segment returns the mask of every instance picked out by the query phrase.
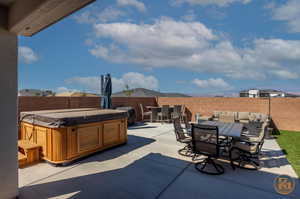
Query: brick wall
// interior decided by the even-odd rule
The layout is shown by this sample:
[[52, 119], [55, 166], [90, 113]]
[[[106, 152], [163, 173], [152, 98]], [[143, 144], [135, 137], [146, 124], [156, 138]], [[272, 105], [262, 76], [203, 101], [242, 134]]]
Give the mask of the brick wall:
[[211, 115], [214, 110], [227, 111], [239, 111], [256, 112], [268, 114], [270, 109], [270, 113], [276, 127], [277, 128], [283, 130], [300, 131], [300, 99], [294, 98], [275, 98], [271, 99], [269, 107], [269, 99], [265, 98], [207, 98], [203, 97], [181, 98], [167, 98], [161, 97], [156, 100], [159, 106], [166, 104], [173, 105], [180, 104], [184, 104], [186, 107], [190, 117], [193, 121], [195, 113], [200, 113], [204, 115]]
[[[55, 109], [83, 108], [100, 108], [100, 97], [30, 97], [20, 96], [19, 99], [19, 112], [26, 111], [48, 110]], [[113, 97], [112, 100], [113, 107], [128, 106], [134, 107], [136, 111], [138, 120], [141, 120], [141, 112], [138, 104], [143, 104], [143, 106], [157, 106], [156, 98], [151, 98], [141, 97], [137, 98], [129, 97]]]
[[[269, 112], [269, 99], [235, 98], [208, 98], [202, 97], [180, 98], [172, 98], [162, 97], [156, 98], [148, 97], [115, 97], [112, 99], [113, 107], [124, 106], [129, 106], [134, 107], [137, 113], [137, 120], [141, 119], [140, 109], [139, 104], [143, 104], [143, 106], [154, 106], [167, 104], [171, 105], [182, 104], [186, 106], [188, 115], [190, 119], [194, 119], [195, 113], [200, 113], [204, 115], [211, 115], [214, 110], [227, 111], [239, 111], [258, 112], [268, 114]], [[87, 108], [100, 107], [100, 97], [19, 97], [19, 111], [28, 111], [41, 110], [54, 109], [77, 108]], [[270, 112], [275, 125], [278, 129], [296, 131], [300, 131], [300, 99], [294, 98], [272, 98], [270, 105]]]
[[296, 131], [300, 131], [300, 98], [273, 98], [270, 103], [271, 115], [274, 122], [278, 129]]
[[19, 112], [26, 111], [48, 110], [55, 109], [59, 109], [78, 108], [87, 108], [100, 107], [100, 98], [98, 97], [30, 97], [22, 96], [20, 97], [19, 98]]
[[168, 104], [172, 105], [181, 104], [185, 105], [187, 111], [190, 119], [194, 120], [196, 112], [204, 115], [212, 115], [213, 111], [242, 111], [253, 112], [268, 113], [268, 100], [266, 99], [239, 98], [207, 98], [203, 97], [181, 98], [171, 98], [160, 97], [158, 100], [158, 104], [161, 105]]

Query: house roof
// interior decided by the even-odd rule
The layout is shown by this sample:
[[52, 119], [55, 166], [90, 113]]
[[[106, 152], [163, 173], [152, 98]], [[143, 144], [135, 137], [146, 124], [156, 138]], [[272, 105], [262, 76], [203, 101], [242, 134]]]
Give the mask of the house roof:
[[272, 89], [259, 89], [253, 88], [255, 89], [249, 89], [240, 91], [240, 93], [247, 92], [248, 94], [249, 90], [257, 90], [262, 93], [283, 93], [283, 91]]

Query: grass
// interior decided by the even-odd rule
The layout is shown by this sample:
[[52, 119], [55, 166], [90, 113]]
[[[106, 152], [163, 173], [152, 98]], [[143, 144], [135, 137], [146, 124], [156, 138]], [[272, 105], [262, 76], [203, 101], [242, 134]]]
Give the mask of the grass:
[[280, 135], [277, 136], [277, 141], [281, 148], [286, 154], [288, 160], [290, 164], [291, 164], [300, 179], [300, 132], [284, 131], [280, 131]]

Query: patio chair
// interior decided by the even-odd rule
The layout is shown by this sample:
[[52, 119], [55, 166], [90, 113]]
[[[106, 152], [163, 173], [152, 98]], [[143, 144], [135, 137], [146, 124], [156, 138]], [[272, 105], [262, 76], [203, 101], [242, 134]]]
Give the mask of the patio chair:
[[207, 156], [207, 158], [195, 164], [195, 168], [200, 172], [207, 174], [214, 175], [219, 175], [224, 173], [224, 169], [221, 165], [216, 163], [213, 159], [217, 159], [219, 156], [220, 149], [219, 142], [219, 135], [218, 128], [217, 126], [213, 126], [196, 124], [192, 124], [192, 151], [195, 155], [193, 156], [199, 155], [203, 155]]
[[158, 113], [158, 119], [161, 121], [168, 121], [169, 123], [170, 119], [170, 109], [169, 105], [163, 105], [161, 109], [161, 112]]
[[190, 123], [189, 122], [187, 117], [185, 117], [183, 118], [184, 122], [186, 131], [191, 134], [191, 129], [192, 127]]
[[261, 116], [260, 121], [265, 122], [271, 123], [269, 122], [271, 122], [271, 118], [267, 115], [265, 114], [261, 114]]
[[237, 117], [238, 122], [243, 123], [249, 123], [249, 119], [250, 113], [248, 112], [238, 112]]
[[217, 121], [219, 120], [219, 117], [221, 112], [219, 111], [213, 111], [212, 120]]
[[262, 116], [262, 114], [260, 113], [249, 113], [249, 122], [254, 121], [260, 121]]
[[182, 105], [175, 105], [172, 113], [171, 114], [171, 118], [173, 119], [179, 117], [180, 118], [181, 117]]
[[220, 122], [229, 123], [234, 123], [236, 120], [235, 112], [222, 112], [224, 113], [219, 115], [219, 120]]
[[142, 121], [146, 121], [145, 120], [147, 117], [147, 121], [151, 121], [152, 123], [151, 118], [152, 112], [150, 111], [146, 112], [145, 113], [144, 108], [142, 104], [140, 104], [141, 113], [142, 117]]
[[152, 110], [151, 108], [151, 116], [150, 121], [153, 122], [158, 120], [158, 109], [157, 108], [153, 108]]
[[186, 108], [185, 105], [182, 105], [181, 108], [181, 121], [184, 121], [184, 118], [187, 118], [186, 112]]
[[231, 165], [234, 170], [236, 166], [237, 167], [250, 170], [258, 170], [260, 166], [259, 161], [259, 157], [262, 147], [264, 143], [264, 140], [267, 134], [267, 127], [268, 123], [264, 122], [261, 127], [257, 136], [255, 133], [250, 133], [247, 135], [243, 135], [240, 141], [234, 141], [230, 150], [230, 154]]
[[184, 148], [178, 150], [178, 154], [185, 156], [192, 157], [191, 143], [192, 139], [188, 134], [184, 132], [183, 128], [181, 127], [180, 118], [178, 117], [176, 118], [174, 118], [173, 121], [174, 131], [176, 136], [176, 140], [181, 143], [185, 144]]

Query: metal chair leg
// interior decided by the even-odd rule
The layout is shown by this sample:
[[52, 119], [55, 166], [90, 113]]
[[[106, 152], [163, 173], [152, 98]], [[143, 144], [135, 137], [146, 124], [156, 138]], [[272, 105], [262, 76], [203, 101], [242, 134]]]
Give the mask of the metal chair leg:
[[[195, 166], [196, 170], [200, 171], [199, 172], [211, 175], [219, 175], [223, 174], [225, 170], [224, 169], [220, 164], [215, 163], [212, 159], [208, 157], [209, 158], [207, 158], [202, 161], [196, 163]], [[216, 171], [217, 172], [213, 172], [205, 170], [205, 169], [209, 163], [210, 164], [214, 167], [214, 168]], [[198, 167], [201, 165], [201, 168]]]
[[193, 157], [192, 149], [191, 149], [190, 145], [186, 145], [184, 148], [178, 150], [178, 154], [184, 156], [189, 157]]
[[[231, 153], [230, 154], [230, 160], [232, 168], [235, 169], [235, 167], [237, 167], [243, 169], [252, 170], [256, 170], [260, 169], [260, 164], [252, 159], [256, 158], [254, 157], [250, 157], [244, 154], [239, 154], [239, 157], [237, 158], [232, 158]], [[253, 168], [249, 168], [244, 165], [248, 165], [246, 164], [253, 166]], [[236, 162], [237, 162], [237, 164], [233, 163]]]

